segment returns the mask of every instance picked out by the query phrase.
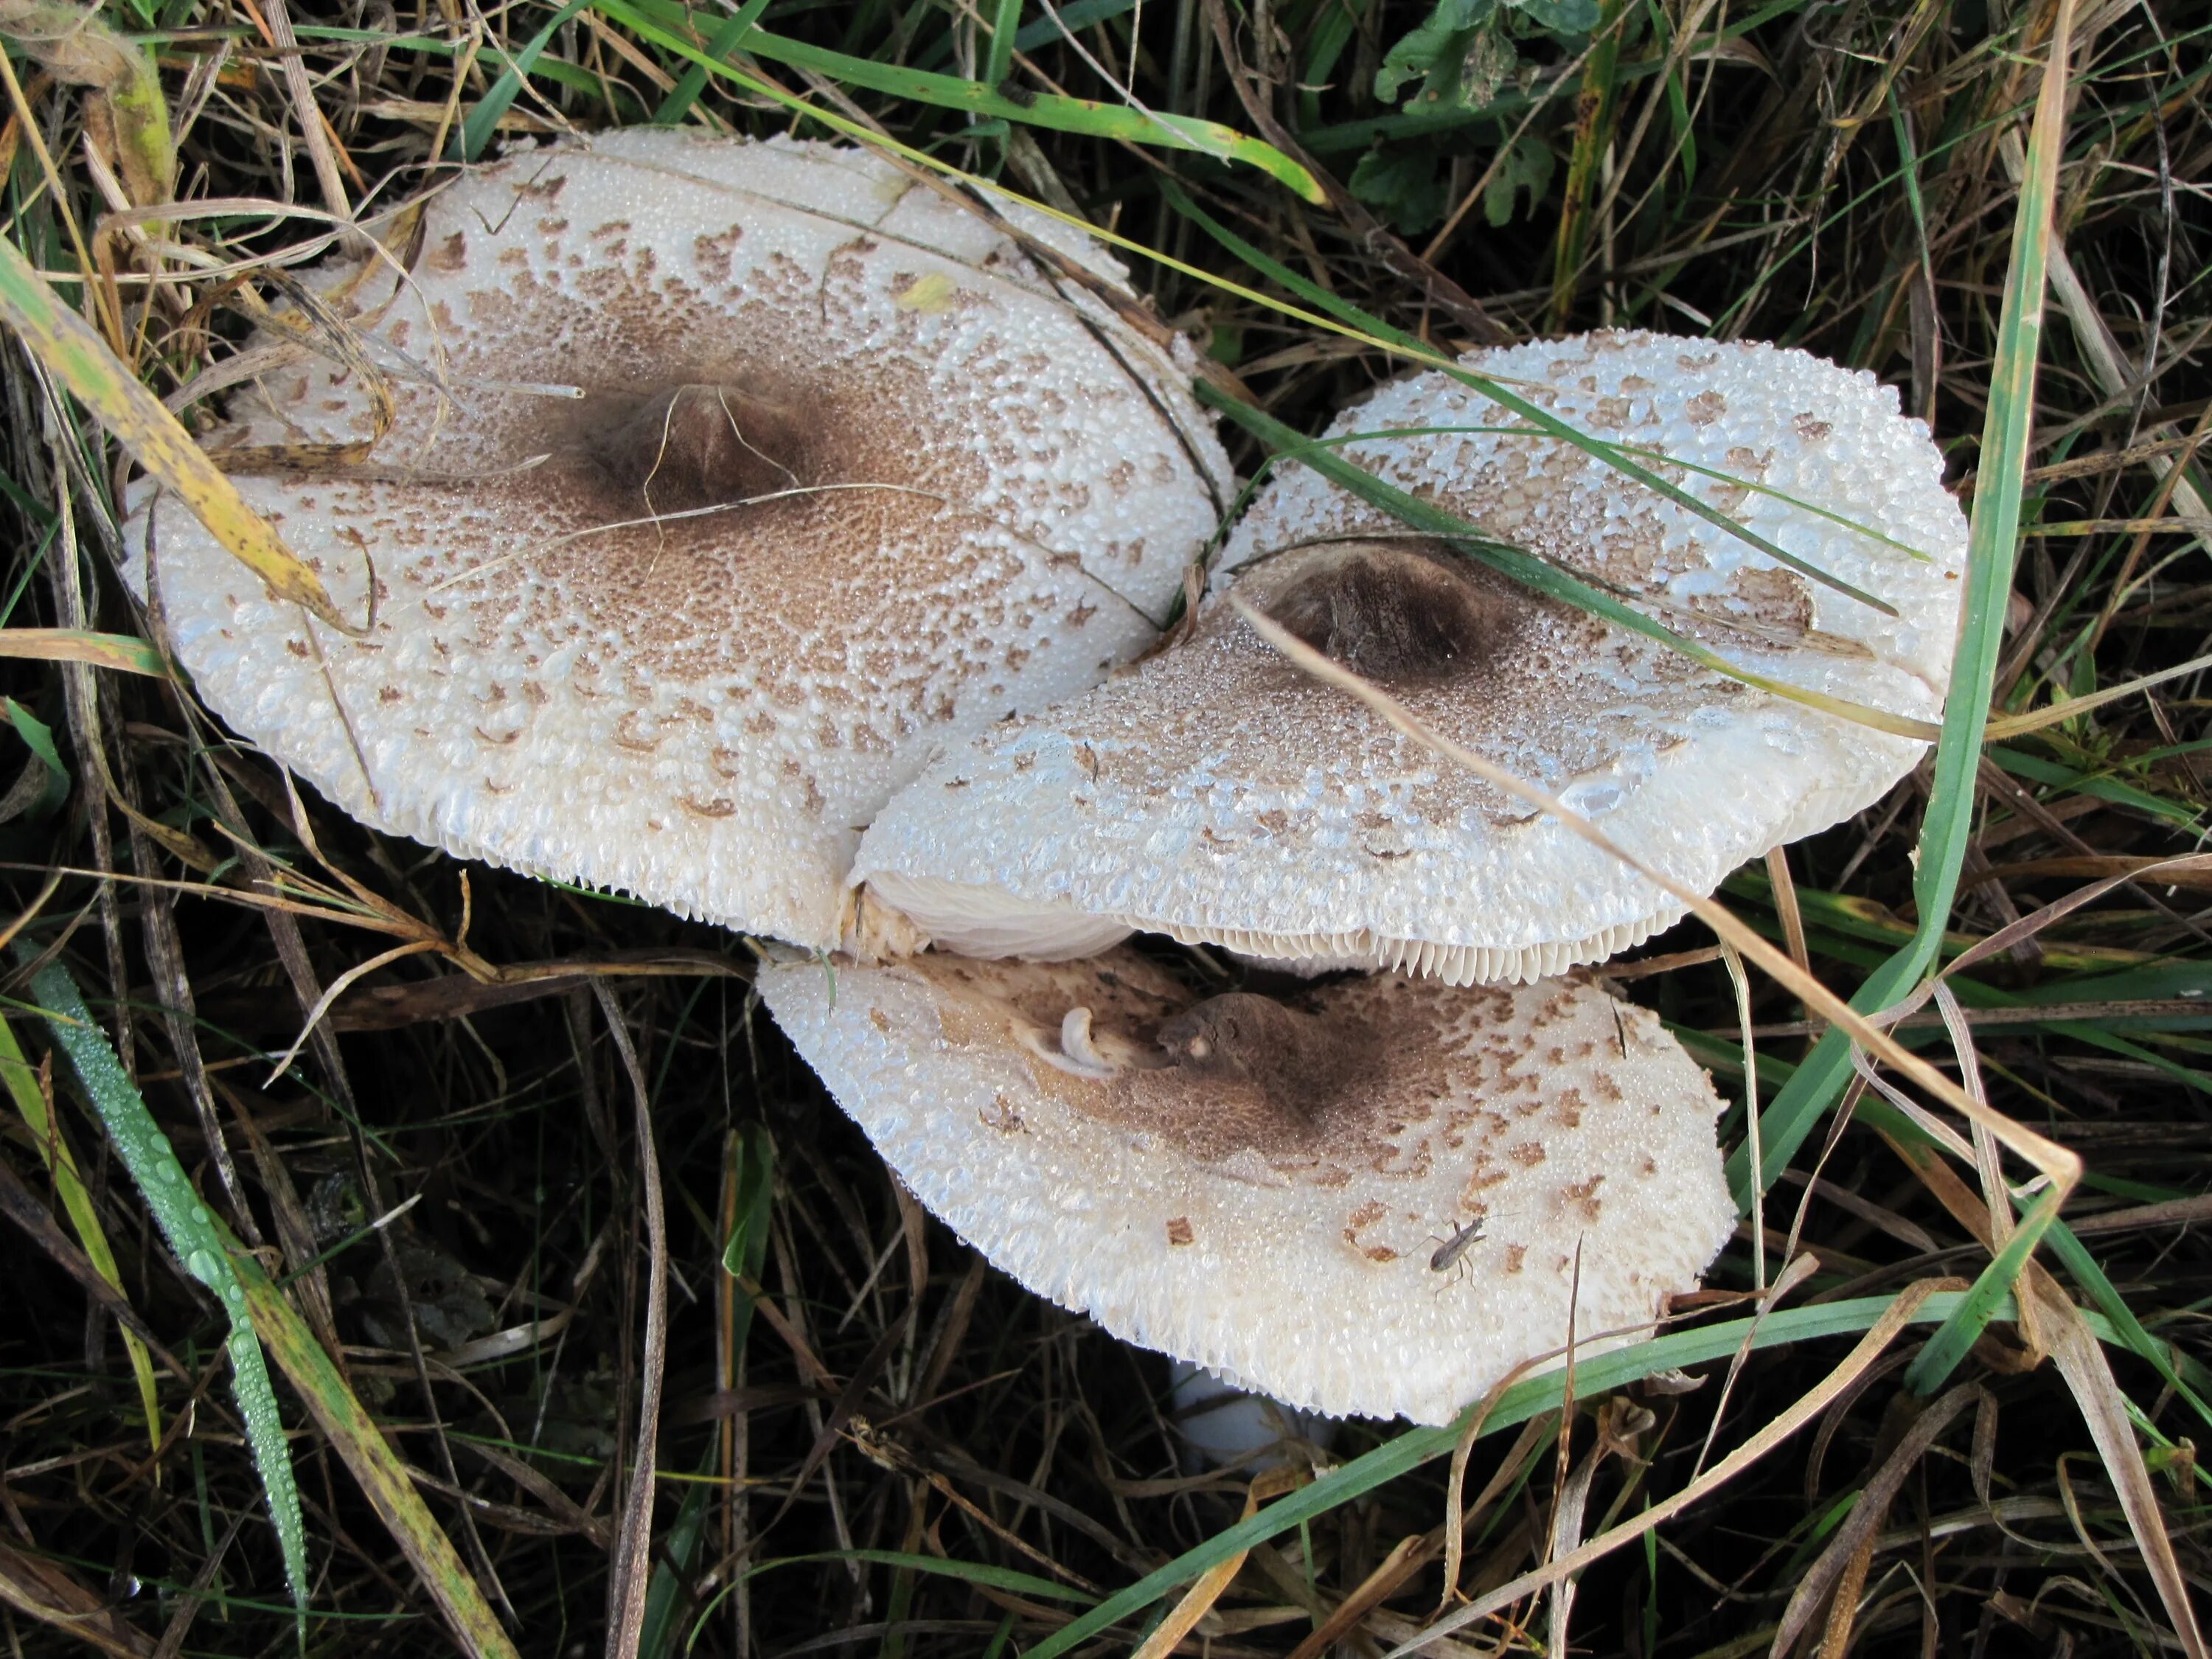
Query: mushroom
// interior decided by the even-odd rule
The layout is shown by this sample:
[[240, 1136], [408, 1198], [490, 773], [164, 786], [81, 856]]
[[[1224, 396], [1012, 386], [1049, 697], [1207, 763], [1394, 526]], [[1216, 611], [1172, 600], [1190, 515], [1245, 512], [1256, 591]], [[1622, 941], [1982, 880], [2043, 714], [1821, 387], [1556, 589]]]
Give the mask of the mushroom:
[[[1646, 878], [1295, 669], [1261, 641], [1228, 601], [1227, 587], [1325, 653], [1382, 684], [1426, 723], [1597, 822], [1615, 842], [1692, 891], [1711, 891], [1737, 865], [1863, 810], [1911, 767], [1925, 745], [1738, 683], [1653, 640], [1534, 594], [1299, 466], [1279, 475], [1231, 537], [1214, 592], [1186, 641], [1064, 708], [1007, 723], [951, 751], [895, 801], [863, 840], [854, 878], [948, 949], [1051, 958], [1086, 954], [1138, 928], [1294, 963], [1395, 967], [1458, 982], [1528, 979], [1613, 955], [1674, 923], [1682, 907]], [[1818, 584], [1437, 372], [1388, 386], [1330, 428], [1349, 457], [1389, 482], [1601, 586], [1757, 674], [1924, 722], [1940, 717], [1959, 607], [1966, 528], [1924, 426], [1898, 415], [1894, 392], [1796, 350], [1614, 332], [1475, 355], [1467, 363], [1642, 459], [1785, 551], [1894, 605], [1895, 616]]]
[[[1649, 1329], [1666, 1294], [1691, 1287], [1735, 1224], [1713, 1131], [1719, 1104], [1705, 1077], [1650, 1012], [1615, 1000], [1585, 976], [1462, 991], [1391, 974], [1339, 981], [1282, 1000], [1237, 990], [1206, 997], [1127, 947], [1078, 963], [990, 962], [929, 954], [873, 968], [796, 962], [763, 966], [758, 986], [781, 1027], [912, 1191], [988, 1258], [1035, 1291], [1088, 1314], [1108, 1330], [1304, 1410], [1443, 1421], [1523, 1363], [1577, 1344], [1601, 1346]], [[1081, 1008], [1086, 1047], [1115, 1069], [1059, 1063], [1069, 1012]]]
[[[383, 256], [328, 263], [243, 358], [261, 372], [210, 443], [365, 632], [346, 639], [279, 603], [172, 499], [141, 488], [130, 527], [136, 580], [210, 708], [347, 811], [379, 828], [519, 870], [622, 890], [682, 913], [820, 946], [839, 940], [857, 834], [941, 741], [1078, 693], [1154, 639], [1188, 562], [1215, 528], [1228, 465], [1187, 391], [1188, 365], [985, 222], [866, 151], [779, 139], [753, 143], [637, 129], [520, 155], [471, 173], [424, 208], [405, 277]], [[1120, 267], [1076, 232], [1012, 209], [1007, 218], [1107, 290], [1127, 294]]]

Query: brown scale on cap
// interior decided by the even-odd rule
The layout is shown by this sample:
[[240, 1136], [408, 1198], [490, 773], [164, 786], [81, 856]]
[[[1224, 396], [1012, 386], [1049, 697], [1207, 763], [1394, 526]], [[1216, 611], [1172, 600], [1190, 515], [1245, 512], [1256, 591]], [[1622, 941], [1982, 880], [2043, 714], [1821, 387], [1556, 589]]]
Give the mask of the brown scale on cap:
[[1266, 605], [1270, 617], [1309, 645], [1358, 673], [1387, 683], [1424, 683], [1452, 677], [1481, 663], [1517, 631], [1510, 598], [1480, 587], [1468, 579], [1464, 561], [1438, 542], [1346, 542], [1317, 550]]
[[629, 413], [586, 436], [586, 447], [618, 488], [635, 494], [648, 513], [684, 512], [730, 505], [802, 486], [806, 441], [798, 410], [729, 385], [686, 384], [647, 398]]

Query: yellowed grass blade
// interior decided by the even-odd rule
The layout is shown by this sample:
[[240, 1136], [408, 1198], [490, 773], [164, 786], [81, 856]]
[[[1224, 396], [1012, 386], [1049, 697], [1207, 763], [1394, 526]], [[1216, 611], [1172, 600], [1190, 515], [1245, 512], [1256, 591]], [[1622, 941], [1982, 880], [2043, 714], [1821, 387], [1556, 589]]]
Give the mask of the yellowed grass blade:
[[[1248, 1557], [1249, 1551], [1237, 1551], [1220, 1561], [1200, 1577], [1133, 1656], [1131, 1659], [1167, 1659], [1231, 1583]], [[1279, 1495], [1303, 1481], [1303, 1471], [1278, 1468], [1259, 1474], [1250, 1485], [1241, 1519], [1250, 1519], [1262, 1500]]]
[[1985, 738], [1992, 741], [2022, 734], [2086, 714], [2096, 708], [2133, 696], [2167, 682], [2212, 669], [2212, 655], [2207, 655], [2087, 695], [2044, 708], [1990, 720], [1984, 728]]
[[[117, 1263], [68, 1143], [62, 1139], [53, 1119], [48, 1091], [25, 1056], [10, 1026], [0, 1019], [0, 1074], [38, 1148], [85, 1255], [101, 1278], [120, 1295], [126, 1296]], [[145, 1415], [149, 1443], [158, 1454], [161, 1436], [158, 1396], [151, 1359], [143, 1342], [126, 1328], [120, 1332]]]
[[264, 580], [278, 598], [301, 605], [317, 618], [348, 635], [358, 632], [338, 614], [319, 578], [294, 555], [170, 413], [84, 321], [61, 301], [13, 243], [0, 238], [0, 319], [14, 329], [46, 371], [88, 409], [147, 471], [177, 495], [223, 545]]
[[164, 672], [160, 653], [149, 642], [132, 636], [67, 629], [11, 628], [0, 630], [0, 657], [41, 660], [80, 662], [90, 666], [155, 677]]
[[230, 1252], [256, 1332], [324, 1435], [328, 1437], [444, 1614], [454, 1638], [474, 1659], [520, 1659], [450, 1541], [416, 1493], [409, 1470], [344, 1381], [302, 1318], [247, 1251], [235, 1247]]
[[1965, 1288], [1962, 1279], [1925, 1279], [1907, 1285], [1847, 1356], [1827, 1376], [1696, 1481], [1593, 1540], [1506, 1583], [1432, 1624], [1386, 1656], [1386, 1659], [1406, 1659], [1433, 1641], [1581, 1571], [1711, 1494], [1818, 1416], [1879, 1358], [1929, 1296], [1938, 1291]]

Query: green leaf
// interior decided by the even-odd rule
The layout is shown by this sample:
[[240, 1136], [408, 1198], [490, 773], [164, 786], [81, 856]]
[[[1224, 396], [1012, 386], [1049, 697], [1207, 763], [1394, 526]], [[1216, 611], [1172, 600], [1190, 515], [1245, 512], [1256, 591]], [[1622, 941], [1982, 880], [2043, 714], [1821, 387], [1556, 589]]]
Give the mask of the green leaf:
[[1498, 165], [1484, 194], [1484, 219], [1493, 228], [1502, 228], [1513, 219], [1516, 197], [1525, 190], [1531, 216], [1546, 197], [1557, 169], [1557, 157], [1549, 143], [1526, 133], [1515, 140]]
[[1494, 0], [1437, 0], [1428, 17], [1404, 35], [1388, 51], [1374, 77], [1374, 93], [1378, 100], [1393, 104], [1408, 82], [1422, 81], [1427, 99], [1441, 102], [1444, 87], [1457, 88], [1465, 57], [1495, 11]]
[[26, 810], [33, 818], [46, 817], [58, 811], [68, 797], [71, 777], [60, 758], [50, 727], [33, 714], [14, 698], [0, 696], [0, 710], [46, 770], [46, 782], [37, 801]]
[[1598, 27], [1601, 14], [1596, 0], [1507, 0], [1509, 3], [1541, 27], [1564, 34], [1586, 34]]
[[1442, 170], [1442, 159], [1432, 152], [1407, 149], [1393, 150], [1377, 149], [1363, 155], [1346, 182], [1353, 195], [1387, 220], [1395, 230], [1407, 235], [1415, 235], [1433, 227], [1442, 220], [1447, 206], [1447, 181]]

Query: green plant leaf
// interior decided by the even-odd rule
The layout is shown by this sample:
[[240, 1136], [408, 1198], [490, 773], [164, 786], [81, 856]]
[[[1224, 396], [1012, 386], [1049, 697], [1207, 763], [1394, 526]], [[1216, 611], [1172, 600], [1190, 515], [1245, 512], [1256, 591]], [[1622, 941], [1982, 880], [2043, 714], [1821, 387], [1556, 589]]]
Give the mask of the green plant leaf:
[[1399, 39], [1388, 51], [1376, 73], [1373, 86], [1377, 100], [1395, 104], [1408, 82], [1422, 82], [1425, 99], [1441, 102], [1449, 89], [1452, 102], [1466, 106], [1471, 102], [1457, 96], [1464, 61], [1496, 10], [1494, 0], [1437, 0], [1427, 18]]

